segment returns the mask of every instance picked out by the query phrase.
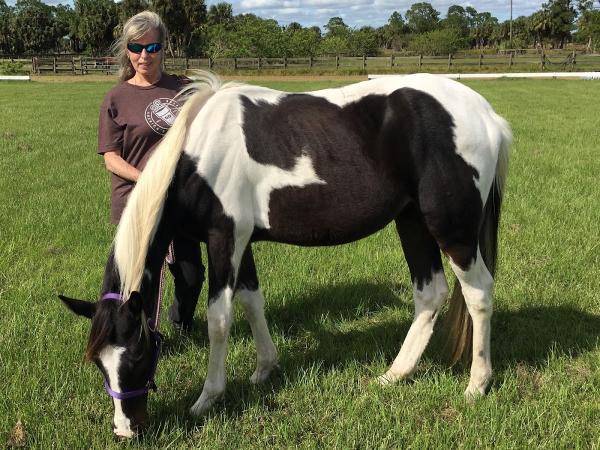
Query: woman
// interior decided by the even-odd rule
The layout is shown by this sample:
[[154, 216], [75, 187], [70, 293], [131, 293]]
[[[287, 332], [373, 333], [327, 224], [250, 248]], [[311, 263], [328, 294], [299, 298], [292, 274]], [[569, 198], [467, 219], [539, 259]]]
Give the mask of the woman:
[[[100, 110], [98, 148], [98, 153], [103, 156], [106, 168], [111, 174], [111, 222], [117, 225], [130, 193], [154, 147], [174, 122], [180, 106], [173, 98], [189, 79], [164, 73], [162, 69], [163, 48], [167, 38], [166, 26], [156, 13], [145, 11], [130, 18], [123, 27], [123, 34], [114, 45], [120, 64], [120, 83], [106, 94]], [[193, 322], [193, 315], [204, 278], [204, 268], [202, 264], [199, 244], [178, 236], [174, 241], [175, 263], [169, 265], [175, 283], [175, 299], [169, 311], [169, 318], [177, 330], [190, 332]]]

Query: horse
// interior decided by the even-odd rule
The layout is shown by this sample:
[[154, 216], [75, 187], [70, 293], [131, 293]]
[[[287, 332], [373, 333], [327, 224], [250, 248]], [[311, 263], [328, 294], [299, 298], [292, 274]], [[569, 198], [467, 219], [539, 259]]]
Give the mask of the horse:
[[386, 385], [413, 375], [449, 291], [441, 260], [444, 254], [457, 281], [449, 302], [451, 357], [456, 362], [466, 350], [472, 352], [470, 379], [464, 395], [471, 398], [485, 394], [492, 375], [490, 352], [490, 321], [501, 204], [512, 135], [509, 126], [482, 96], [459, 82], [427, 74], [379, 78], [342, 87], [302, 93], [289, 93], [243, 84], [225, 84], [208, 72], [204, 80], [190, 88], [179, 116], [150, 159], [125, 208], [106, 266], [100, 301], [90, 302], [60, 296], [69, 310], [92, 320], [86, 355], [99, 366], [114, 403], [113, 433], [126, 438], [135, 435], [147, 420], [147, 398], [158, 359], [160, 336], [153, 315], [161, 268], [170, 240], [179, 232], [207, 245], [209, 280], [207, 318], [210, 351], [207, 374], [201, 394], [190, 410], [195, 417], [204, 414], [225, 391], [225, 362], [234, 295], [238, 295], [256, 343], [257, 363], [250, 380], [253, 384], [266, 380], [279, 361], [267, 324], [251, 244], [259, 240], [305, 246], [327, 246], [348, 243], [373, 234], [394, 220], [413, 284], [414, 319], [395, 360], [378, 381]]

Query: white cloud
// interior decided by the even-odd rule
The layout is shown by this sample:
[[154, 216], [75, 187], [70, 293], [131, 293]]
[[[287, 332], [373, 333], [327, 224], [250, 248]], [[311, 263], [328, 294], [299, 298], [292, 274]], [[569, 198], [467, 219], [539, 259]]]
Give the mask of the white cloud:
[[[397, 10], [404, 16], [412, 4], [424, 0], [207, 0], [208, 5], [226, 1], [232, 4], [234, 14], [245, 13], [253, 13], [261, 17], [276, 19], [282, 26], [296, 20], [305, 26], [325, 25], [331, 17], [341, 16], [347, 24], [353, 27], [369, 25], [374, 26], [380, 26], [386, 23], [392, 13]], [[486, 11], [497, 17], [500, 21], [507, 20], [510, 15], [510, 2], [506, 0], [429, 0], [435, 9], [444, 17], [449, 6], [456, 4], [463, 6], [472, 6], [480, 12]], [[544, 0], [513, 0], [513, 17], [531, 14], [540, 8]], [[54, 5], [61, 3], [73, 6], [73, 0], [43, 0], [47, 4]], [[7, 5], [14, 6], [16, 0], [7, 0]]]

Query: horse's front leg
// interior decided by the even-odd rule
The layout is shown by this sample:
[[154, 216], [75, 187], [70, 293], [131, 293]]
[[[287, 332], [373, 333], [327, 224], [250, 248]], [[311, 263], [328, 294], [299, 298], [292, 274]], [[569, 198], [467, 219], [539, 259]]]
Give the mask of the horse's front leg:
[[[191, 414], [197, 416], [204, 414], [215, 402], [225, 390], [225, 362], [228, 340], [232, 319], [232, 304], [236, 279], [243, 251], [249, 239], [244, 239], [227, 232], [210, 233], [207, 244], [209, 269], [209, 303], [207, 311], [208, 332], [210, 344], [208, 370], [202, 393], [190, 410]], [[238, 246], [243, 246], [241, 252]]]
[[246, 318], [250, 325], [256, 346], [257, 356], [257, 368], [249, 380], [254, 384], [265, 381], [269, 376], [272, 370], [277, 366], [278, 360], [278, 354], [269, 332], [267, 323], [264, 312], [264, 298], [261, 290], [259, 284], [252, 252], [251, 245], [249, 244], [243, 256], [239, 272], [237, 286], [237, 290]]

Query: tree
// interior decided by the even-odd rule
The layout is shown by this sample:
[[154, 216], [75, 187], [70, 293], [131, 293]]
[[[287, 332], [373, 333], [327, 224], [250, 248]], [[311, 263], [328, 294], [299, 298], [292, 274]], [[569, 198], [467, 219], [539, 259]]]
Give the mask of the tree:
[[327, 36], [336, 37], [341, 37], [346, 38], [350, 31], [349, 25], [346, 25], [341, 17], [332, 17], [324, 27], [327, 31]]
[[320, 44], [321, 38], [320, 29], [315, 27], [307, 28], [303, 28], [302, 25], [296, 22], [292, 22], [285, 28], [284, 33], [286, 44], [286, 56], [298, 56], [303, 57], [312, 56], [316, 56]]
[[114, 30], [118, 23], [117, 9], [115, 3], [111, 0], [75, 0], [75, 12], [78, 17], [77, 30], [79, 38], [84, 46], [94, 55], [99, 55], [105, 53], [110, 46], [114, 38]]
[[483, 12], [481, 13], [477, 13], [470, 18], [472, 28], [470, 34], [477, 48], [482, 48], [490, 43], [490, 41], [498, 24], [498, 19], [490, 14], [489, 12]]
[[13, 14], [12, 9], [6, 4], [4, 0], [0, 0], [0, 53], [11, 53], [13, 50], [13, 43], [11, 37], [11, 24], [13, 20]]
[[53, 8], [54, 23], [53, 23], [55, 42], [55, 47], [58, 52], [65, 50], [73, 51], [77, 48], [73, 46], [76, 33], [76, 26], [75, 11], [68, 5], [59, 4]]
[[469, 35], [469, 16], [466, 11], [462, 6], [457, 5], [453, 5], [448, 8], [447, 16], [442, 22], [443, 28], [455, 30], [462, 38], [467, 38]]
[[456, 30], [451, 28], [445, 28], [431, 31], [414, 36], [408, 47], [414, 52], [425, 55], [447, 55], [455, 52], [460, 49], [468, 46], [467, 39], [460, 36]]
[[191, 53], [194, 47], [200, 47], [204, 29], [207, 21], [207, 12], [206, 5], [204, 0], [153, 0], [152, 7], [163, 19], [169, 31], [169, 49], [171, 53], [180, 56]]
[[593, 0], [580, 0], [578, 4], [579, 19], [578, 20], [578, 31], [577, 36], [587, 42], [587, 51], [591, 52], [595, 51], [597, 45], [600, 40], [600, 10], [594, 10], [593, 5]]
[[137, 14], [141, 12], [149, 9], [150, 5], [147, 0], [123, 0], [117, 4], [118, 12], [119, 22], [121, 29], [128, 19]]
[[367, 56], [377, 56], [379, 48], [378, 43], [378, 37], [376, 31], [373, 27], [363, 27], [357, 30], [352, 30], [349, 35], [348, 42], [348, 49], [350, 54], [358, 56], [364, 55]]
[[575, 10], [571, 4], [571, 0], [550, 0], [549, 4], [544, 4], [543, 7], [547, 9], [551, 24], [551, 30], [552, 38], [556, 46], [562, 49], [566, 41], [570, 39], [572, 30], [573, 32], [576, 14]]
[[211, 5], [208, 9], [207, 20], [209, 26], [218, 24], [223, 25], [226, 29], [230, 29], [233, 24], [233, 14], [232, 5], [226, 2], [222, 2], [217, 4]]
[[392, 49], [396, 50], [401, 49], [404, 43], [404, 37], [406, 30], [406, 25], [401, 14], [396, 11], [394, 11], [388, 20], [387, 24], [380, 28], [381, 46], [388, 49]]
[[432, 4], [425, 2], [413, 4], [410, 9], [406, 12], [405, 16], [407, 21], [407, 25], [411, 32], [418, 34], [434, 30], [439, 26], [439, 12], [433, 8]]
[[19, 52], [38, 53], [52, 50], [56, 41], [53, 26], [54, 21], [52, 8], [38, 0], [17, 0], [14, 10], [14, 22], [13, 31], [15, 36], [14, 43], [14, 51]]

